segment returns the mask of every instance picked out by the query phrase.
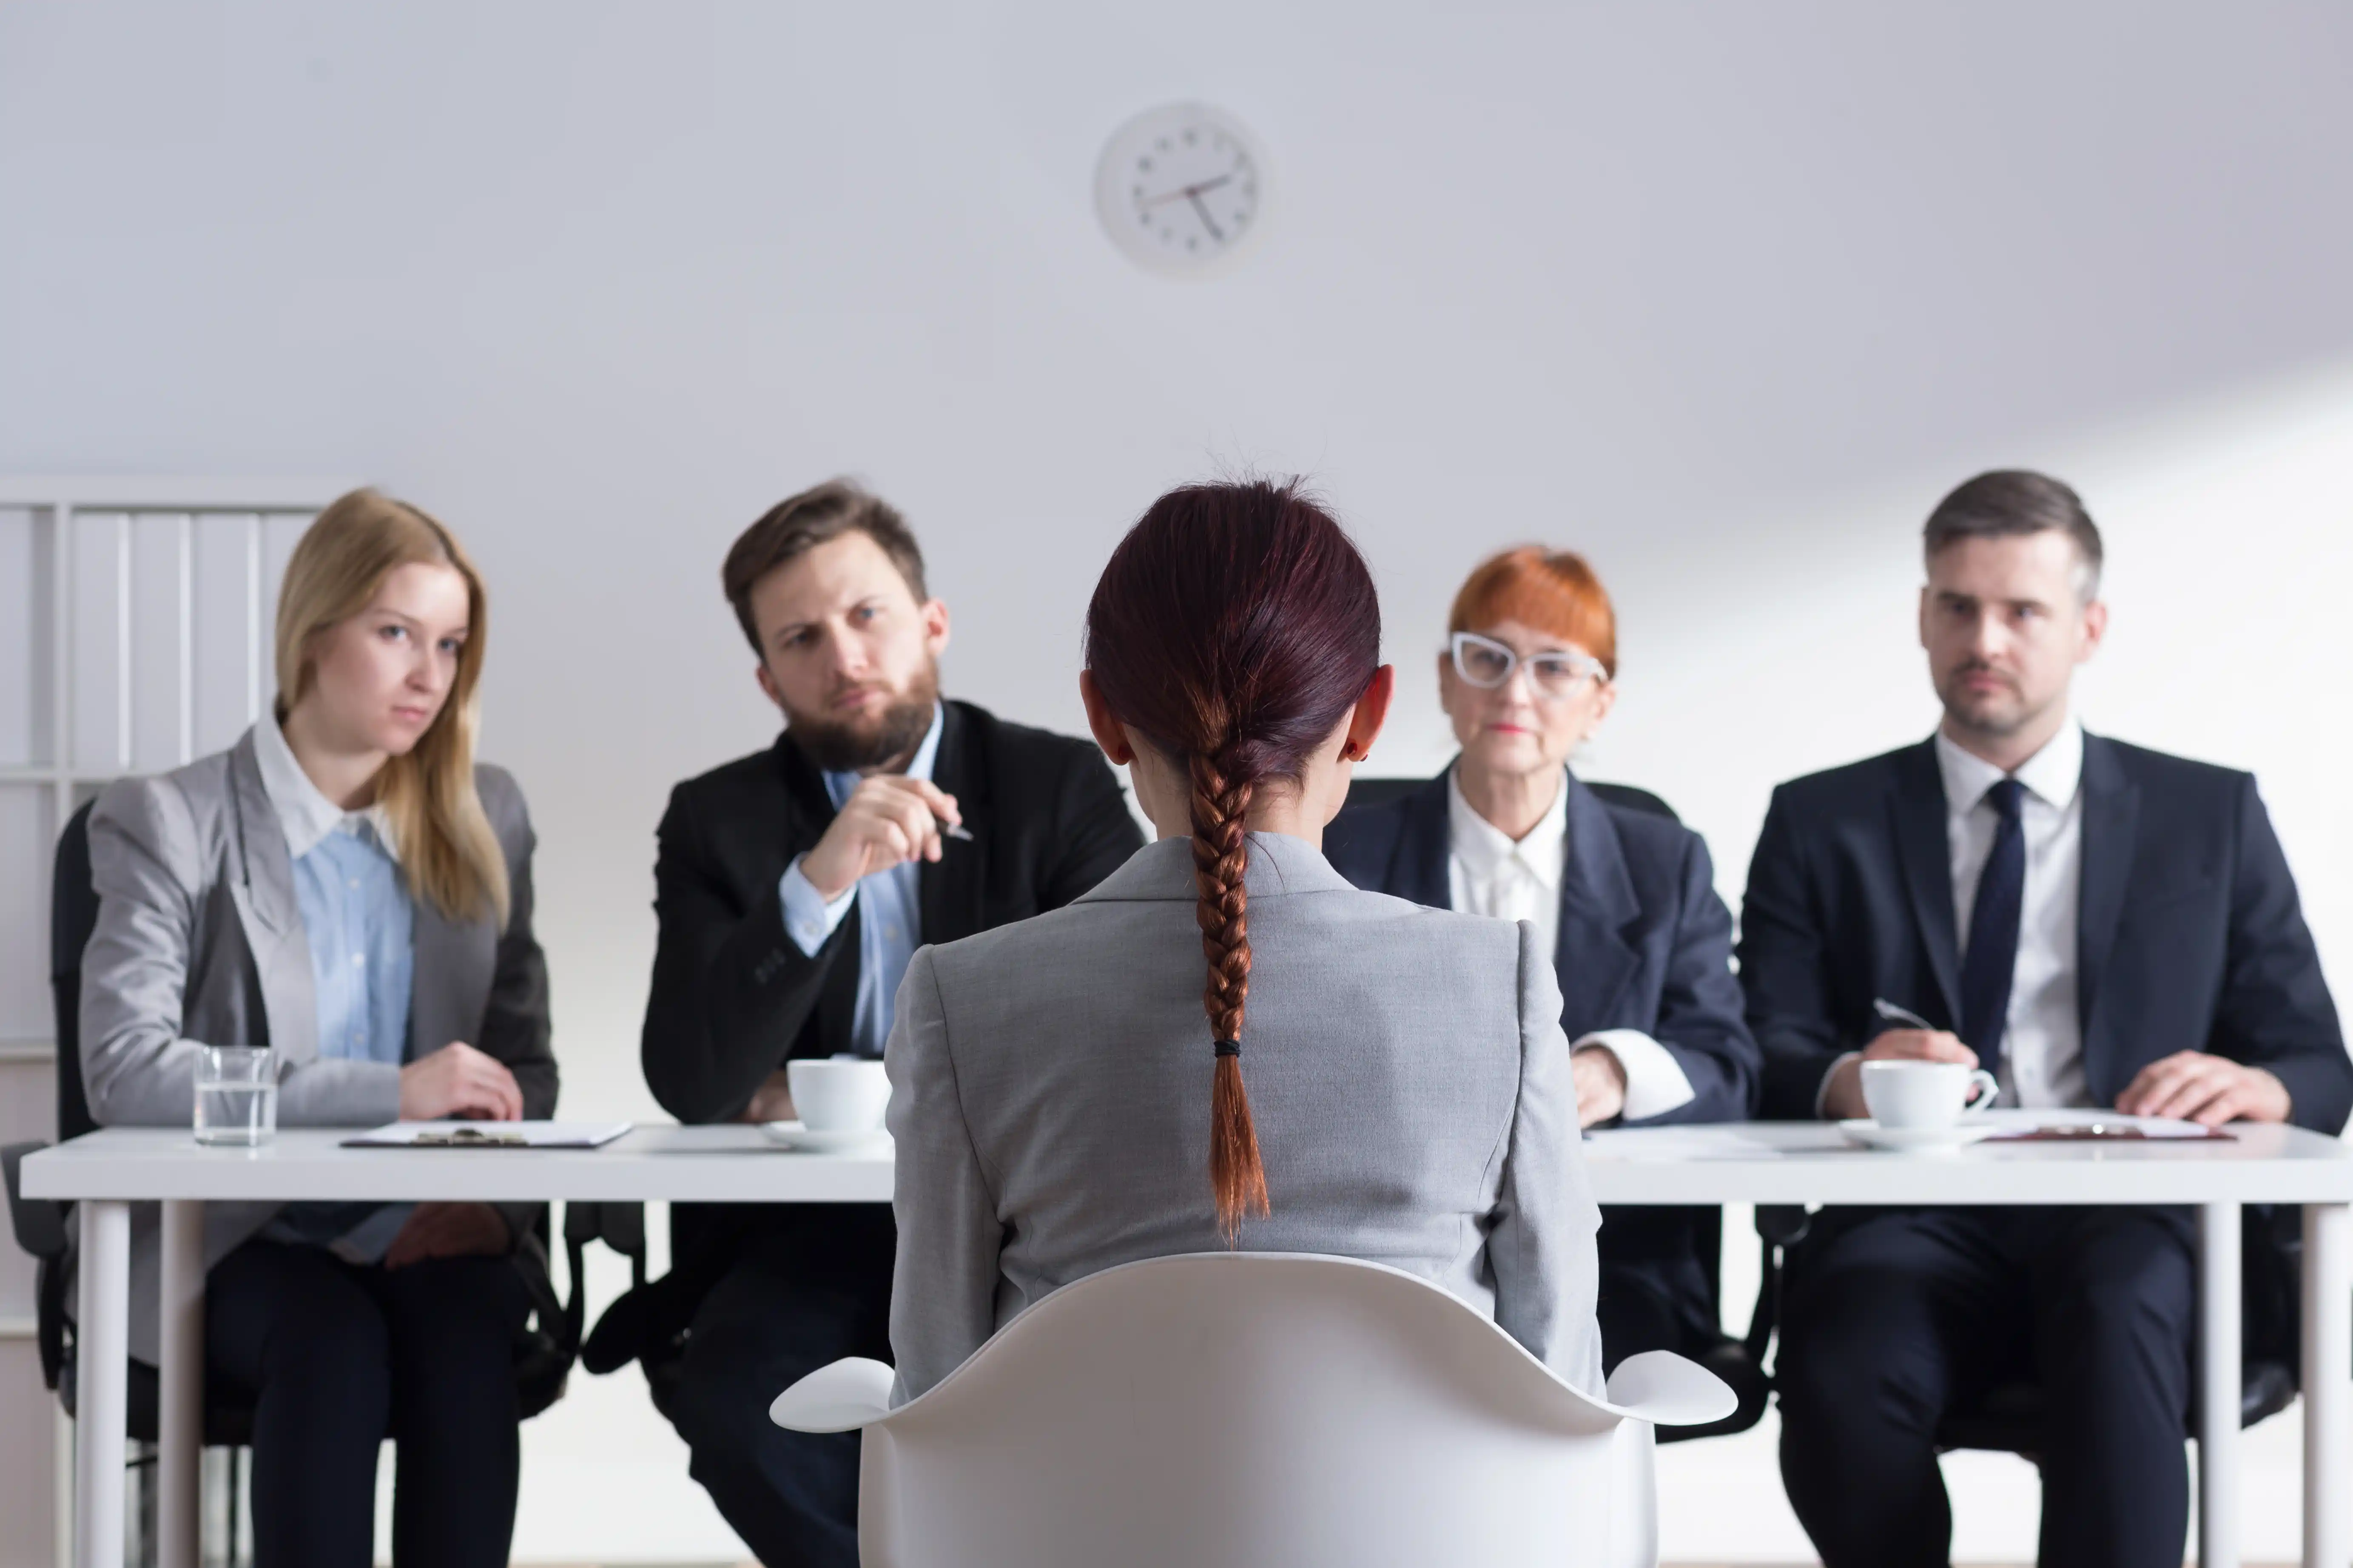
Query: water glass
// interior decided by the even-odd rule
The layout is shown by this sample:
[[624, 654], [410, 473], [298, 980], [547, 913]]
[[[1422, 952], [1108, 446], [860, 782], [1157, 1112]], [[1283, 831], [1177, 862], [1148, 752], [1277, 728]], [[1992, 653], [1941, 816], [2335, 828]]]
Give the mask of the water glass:
[[269, 1142], [276, 1130], [278, 1085], [274, 1054], [264, 1047], [200, 1047], [195, 1077], [194, 1126], [195, 1139], [200, 1144], [252, 1147]]

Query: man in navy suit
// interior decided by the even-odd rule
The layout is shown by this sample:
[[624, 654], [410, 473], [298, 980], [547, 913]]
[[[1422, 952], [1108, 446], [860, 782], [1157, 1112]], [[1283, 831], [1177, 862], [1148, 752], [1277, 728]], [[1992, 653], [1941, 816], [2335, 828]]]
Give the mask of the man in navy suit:
[[[2104, 1108], [2203, 1121], [2285, 1121], [2335, 1134], [2353, 1107], [2353, 1070], [2289, 869], [2251, 776], [2085, 734], [2068, 710], [2071, 676], [2102, 641], [2101, 538], [2073, 490], [2037, 473], [1980, 474], [1943, 500], [1926, 522], [1919, 634], [1946, 716], [1931, 741], [1778, 787], [1751, 866], [1739, 952], [1749, 1020], [1766, 1057], [1766, 1115], [1862, 1117], [1860, 1063], [1882, 1059], [1953, 1060], [1993, 1070], [2005, 1106]], [[1946, 1563], [1951, 1521], [1933, 1445], [1937, 1425], [2000, 1382], [2031, 1377], [2043, 1389], [2042, 1564], [2177, 1565], [2183, 1558], [2194, 1289], [2191, 1215], [2184, 1209], [2051, 1207], [1825, 1210], [1789, 1262], [1778, 1363], [1784, 1484], [1827, 1568]], [[1883, 1001], [1934, 1026], [1890, 1027]]]

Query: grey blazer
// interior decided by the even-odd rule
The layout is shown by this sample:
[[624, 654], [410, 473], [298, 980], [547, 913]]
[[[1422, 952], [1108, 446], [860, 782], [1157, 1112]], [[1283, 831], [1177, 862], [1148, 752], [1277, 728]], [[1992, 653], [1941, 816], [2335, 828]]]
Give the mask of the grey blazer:
[[[1584, 1167], [1558, 984], [1531, 926], [1421, 907], [1354, 888], [1302, 839], [1253, 833], [1247, 876], [1252, 960], [1242, 1058], [1273, 1212], [1242, 1224], [1241, 1247], [1371, 1258], [1425, 1277], [1477, 1308], [1577, 1387], [1601, 1392], [1595, 1237], [1600, 1221]], [[887, 1054], [896, 1152], [897, 1262], [890, 1327], [901, 1402], [928, 1390], [1019, 1312], [1073, 1279], [1135, 1258], [1220, 1249], [1207, 1173], [1212, 1052], [1189, 840], [1151, 844], [1066, 909], [916, 953], [900, 990]]]
[[[398, 1119], [398, 1067], [320, 1057], [311, 963], [285, 838], [263, 785], [250, 731], [233, 747], [164, 775], [115, 782], [100, 795], [90, 820], [90, 859], [100, 910], [83, 961], [79, 1057], [90, 1109], [100, 1125], [190, 1126], [199, 1045], [270, 1045], [280, 1056], [279, 1121], [285, 1126], [371, 1126]], [[548, 1117], [557, 1099], [544, 959], [532, 931], [533, 834], [521, 791], [502, 769], [480, 766], [476, 786], [508, 862], [512, 913], [502, 931], [486, 917], [452, 923], [427, 900], [416, 906], [410, 1037], [411, 1058], [461, 1040], [500, 1058], [514, 1073], [529, 1117]], [[132, 1351], [154, 1359], [159, 1214], [145, 1204], [133, 1208]], [[265, 1226], [279, 1205], [209, 1204], [206, 1211], [206, 1267]], [[523, 1205], [508, 1214], [519, 1237], [532, 1216]]]

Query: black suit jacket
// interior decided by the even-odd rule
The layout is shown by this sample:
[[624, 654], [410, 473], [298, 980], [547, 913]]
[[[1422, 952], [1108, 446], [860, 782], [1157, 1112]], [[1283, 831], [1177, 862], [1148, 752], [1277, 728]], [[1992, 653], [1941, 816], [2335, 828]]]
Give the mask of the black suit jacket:
[[[1693, 1100], [1640, 1125], [1746, 1120], [1753, 1113], [1759, 1073], [1758, 1051], [1742, 1017], [1742, 991], [1729, 966], [1733, 922], [1713, 884], [1712, 861], [1700, 836], [1669, 817], [1606, 803], [1572, 776], [1567, 786], [1566, 859], [1555, 965], [1564, 1001], [1563, 1026], [1571, 1041], [1609, 1027], [1636, 1028], [1654, 1037], [1673, 1056], [1694, 1089]], [[1325, 852], [1334, 866], [1357, 886], [1439, 908], [1451, 908], [1448, 781], [1443, 773], [1402, 799], [1344, 811], [1325, 832]]]
[[[820, 773], [786, 731], [772, 747], [678, 785], [659, 830], [657, 880], [658, 947], [641, 1045], [645, 1078], [659, 1103], [685, 1124], [726, 1121], [742, 1113], [759, 1084], [788, 1058], [849, 1051], [860, 962], [859, 915], [854, 908], [814, 956], [804, 954], [785, 931], [778, 884], [795, 857], [814, 847], [836, 814]], [[933, 782], [955, 798], [973, 841], [947, 840], [941, 860], [919, 868], [922, 942], [944, 943], [1063, 906], [1095, 885], [1144, 844], [1115, 777], [1093, 744], [1001, 721], [976, 705], [946, 702]]]
[[[2078, 974], [2084, 1062], [2091, 1094], [2106, 1105], [2149, 1063], [2183, 1049], [2208, 1051], [2270, 1070], [2288, 1088], [2295, 1124], [2335, 1134], [2353, 1109], [2353, 1069], [2290, 873], [2252, 776], [2086, 734], [2083, 763]], [[1859, 1048], [1882, 1028], [1873, 1001], [1884, 997], [1947, 1029], [1957, 1020], [1959, 971], [1942, 781], [1932, 742], [1783, 784], [1775, 791], [1749, 874], [1738, 954], [1750, 1025], [1765, 1054], [1765, 1114], [1810, 1120], [1823, 1076], [1841, 1053]]]

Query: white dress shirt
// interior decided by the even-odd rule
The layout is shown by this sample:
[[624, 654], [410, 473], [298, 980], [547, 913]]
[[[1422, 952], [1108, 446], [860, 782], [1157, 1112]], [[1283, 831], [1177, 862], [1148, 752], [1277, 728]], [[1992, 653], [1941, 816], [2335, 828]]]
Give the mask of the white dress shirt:
[[[1450, 907], [1458, 911], [1531, 922], [1537, 930], [1541, 950], [1556, 960], [1563, 879], [1567, 869], [1567, 773], [1547, 812], [1529, 833], [1516, 841], [1482, 817], [1464, 797], [1454, 772], [1448, 774]], [[1662, 1114], [1692, 1100], [1695, 1090], [1672, 1053], [1642, 1030], [1618, 1028], [1597, 1031], [1573, 1041], [1573, 1051], [1604, 1047], [1616, 1058], [1626, 1078], [1623, 1120], [1638, 1121]], [[1576, 983], [1572, 971], [1564, 984]]]
[[[2077, 966], [2082, 854], [2083, 729], [2071, 718], [2044, 747], [2018, 768], [2025, 869], [2017, 956], [2000, 1050], [2000, 1105], [2032, 1108], [2091, 1107], [2093, 1102], [2083, 1064]], [[1947, 822], [1957, 937], [1964, 964], [1976, 893], [1999, 826], [1999, 814], [1985, 795], [2004, 775], [2000, 769], [1964, 750], [1939, 732], [1934, 741], [1947, 807]]]

